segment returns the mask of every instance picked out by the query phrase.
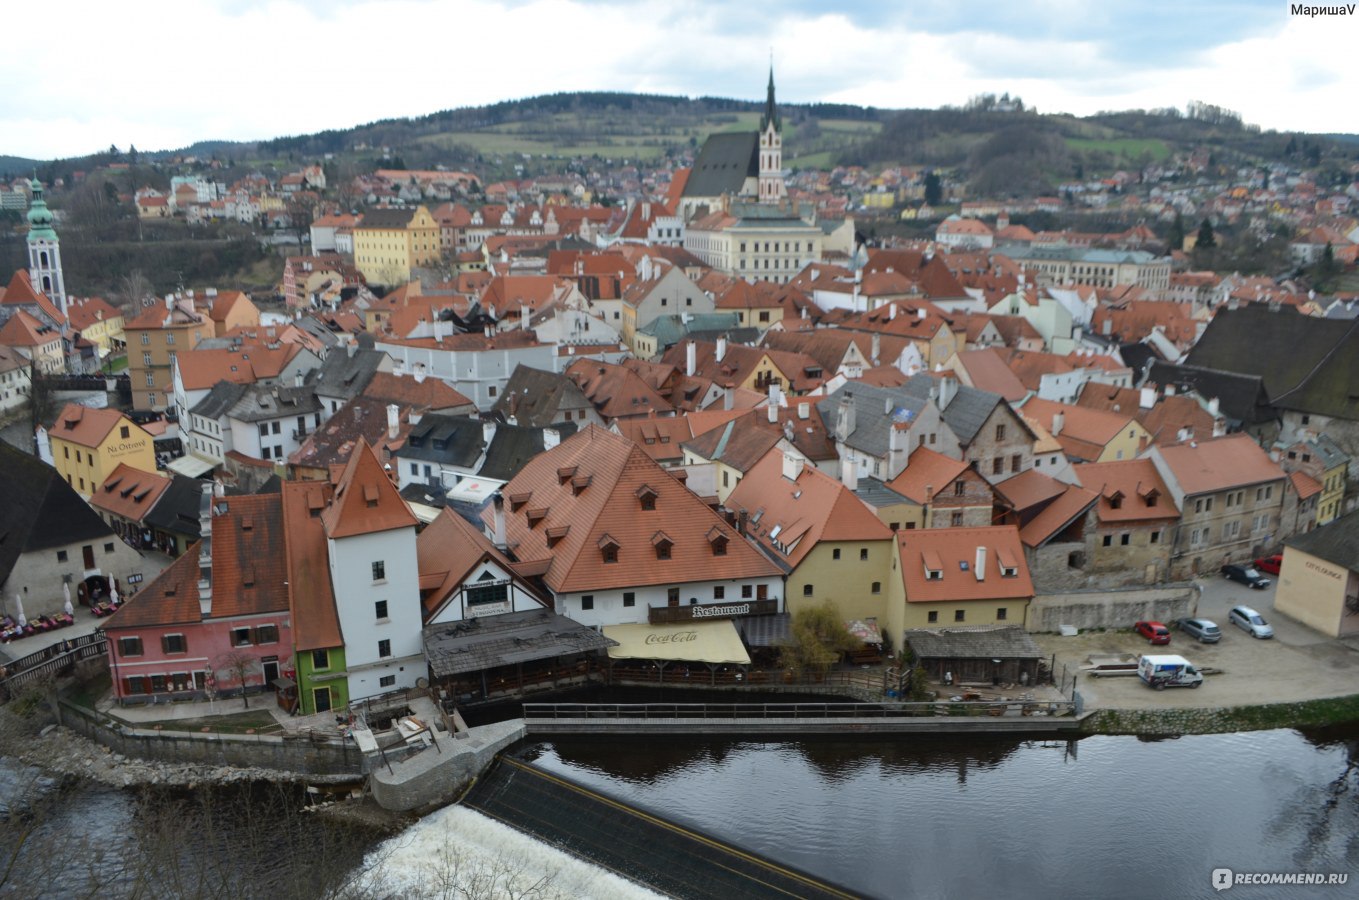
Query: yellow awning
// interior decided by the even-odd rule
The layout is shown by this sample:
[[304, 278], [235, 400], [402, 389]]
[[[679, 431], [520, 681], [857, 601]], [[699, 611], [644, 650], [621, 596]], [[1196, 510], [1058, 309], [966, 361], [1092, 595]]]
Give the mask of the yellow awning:
[[750, 660], [733, 622], [729, 620], [656, 625], [644, 624], [606, 625], [603, 629], [604, 635], [619, 644], [608, 648], [608, 654], [611, 659], [637, 659], [698, 662], [717, 664], [749, 664]]

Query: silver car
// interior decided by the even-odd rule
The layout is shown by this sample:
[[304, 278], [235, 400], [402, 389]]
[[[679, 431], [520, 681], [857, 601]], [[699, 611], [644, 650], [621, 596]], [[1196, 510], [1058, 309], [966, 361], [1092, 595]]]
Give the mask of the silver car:
[[1222, 635], [1218, 626], [1210, 620], [1197, 618], [1186, 618], [1179, 620], [1178, 624], [1181, 631], [1202, 643], [1215, 643], [1220, 641]]
[[1256, 638], [1263, 639], [1271, 638], [1275, 635], [1272, 628], [1256, 610], [1246, 606], [1236, 606], [1231, 609], [1228, 618], [1230, 622], [1241, 628]]

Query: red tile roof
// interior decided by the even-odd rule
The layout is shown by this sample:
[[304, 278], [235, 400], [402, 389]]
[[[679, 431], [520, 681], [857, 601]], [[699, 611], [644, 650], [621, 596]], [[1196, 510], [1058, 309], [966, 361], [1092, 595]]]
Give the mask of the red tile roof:
[[[505, 510], [507, 538], [518, 562], [551, 559], [543, 580], [554, 591], [560, 593], [706, 580], [769, 577], [779, 574], [779, 569], [742, 538], [727, 523], [632, 442], [596, 426], [590, 426], [560, 444], [532, 459], [501, 492], [509, 501]], [[659, 559], [654, 540], [671, 541], [670, 559]], [[605, 546], [615, 547], [617, 562], [605, 563]], [[654, 494], [654, 509], [643, 509], [643, 495]], [[725, 544], [725, 555], [713, 552], [718, 543]], [[482, 513], [488, 526], [492, 524], [491, 510]]]
[[748, 533], [768, 555], [787, 570], [795, 568], [819, 542], [889, 540], [893, 533], [862, 500], [841, 483], [804, 462], [793, 465], [797, 473], [795, 480], [785, 476], [785, 455], [781, 452], [768, 452], [743, 477], [727, 500], [727, 508], [749, 512]]
[[150, 437], [148, 433], [117, 410], [108, 408], [96, 409], [69, 402], [61, 411], [49, 432], [50, 436], [89, 448], [96, 448], [102, 445], [114, 429], [122, 425], [129, 427], [129, 434]]
[[[1034, 588], [1017, 529], [1011, 525], [976, 528], [953, 528], [904, 530], [896, 533], [903, 582], [907, 602], [930, 602], [1017, 599], [1032, 599]], [[978, 548], [985, 548], [983, 578], [978, 580], [975, 569]], [[941, 573], [939, 577], [927, 578], [927, 562], [932, 569]], [[1002, 576], [1002, 566], [1014, 569], [1015, 575]]]
[[1074, 471], [1082, 486], [1099, 494], [1098, 516], [1102, 523], [1135, 523], [1178, 518], [1179, 512], [1164, 482], [1150, 459], [1143, 458], [1102, 463], [1088, 463], [1075, 466]]
[[925, 504], [950, 487], [970, 466], [968, 462], [954, 459], [924, 447], [918, 447], [909, 454], [906, 467], [886, 485], [892, 490], [919, 504]]
[[417, 536], [417, 557], [426, 621], [444, 605], [477, 565], [486, 560], [493, 561], [507, 572], [514, 572], [513, 563], [493, 545], [483, 532], [474, 527], [459, 515], [446, 508]]
[[90, 505], [130, 521], [140, 521], [154, 506], [171, 483], [171, 479], [157, 473], [148, 473], [132, 467], [125, 463], [120, 463], [90, 498]]
[[1182, 492], [1189, 496], [1282, 479], [1286, 474], [1255, 442], [1248, 434], [1240, 433], [1217, 438], [1156, 447], [1152, 452], [1159, 453], [1177, 481]]
[[417, 526], [418, 522], [370, 446], [362, 438], [354, 451], [336, 487], [333, 503], [321, 516], [328, 538], [333, 539]]
[[319, 516], [333, 498], [333, 486], [321, 481], [287, 481], [282, 484], [282, 507], [286, 539], [285, 544], [290, 610], [295, 646], [299, 652], [343, 646], [344, 642], [333, 593], [324, 525]]

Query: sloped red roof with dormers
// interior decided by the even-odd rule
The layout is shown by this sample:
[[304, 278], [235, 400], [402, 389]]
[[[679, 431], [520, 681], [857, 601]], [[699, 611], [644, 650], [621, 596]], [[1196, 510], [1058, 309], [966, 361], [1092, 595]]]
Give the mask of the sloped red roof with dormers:
[[[549, 559], [543, 579], [554, 592], [562, 593], [708, 580], [771, 577], [780, 572], [707, 505], [626, 438], [592, 425], [530, 461], [503, 489], [508, 544], [520, 564]], [[656, 541], [670, 541], [669, 559], [659, 558]], [[616, 549], [615, 562], [607, 562], [609, 545]], [[493, 525], [492, 510], [483, 513], [487, 525]], [[714, 552], [716, 543], [726, 552]]]
[[333, 503], [321, 516], [328, 538], [334, 539], [416, 526], [418, 522], [368, 443], [361, 439], [355, 448], [336, 487]]

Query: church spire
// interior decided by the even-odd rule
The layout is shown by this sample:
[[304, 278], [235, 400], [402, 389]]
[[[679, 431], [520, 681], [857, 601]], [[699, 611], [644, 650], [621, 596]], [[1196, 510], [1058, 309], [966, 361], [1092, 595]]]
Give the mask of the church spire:
[[760, 131], [765, 131], [772, 122], [775, 131], [781, 131], [781, 122], [778, 115], [775, 97], [775, 85], [772, 61], [771, 59], [768, 82], [766, 107], [761, 120]]

